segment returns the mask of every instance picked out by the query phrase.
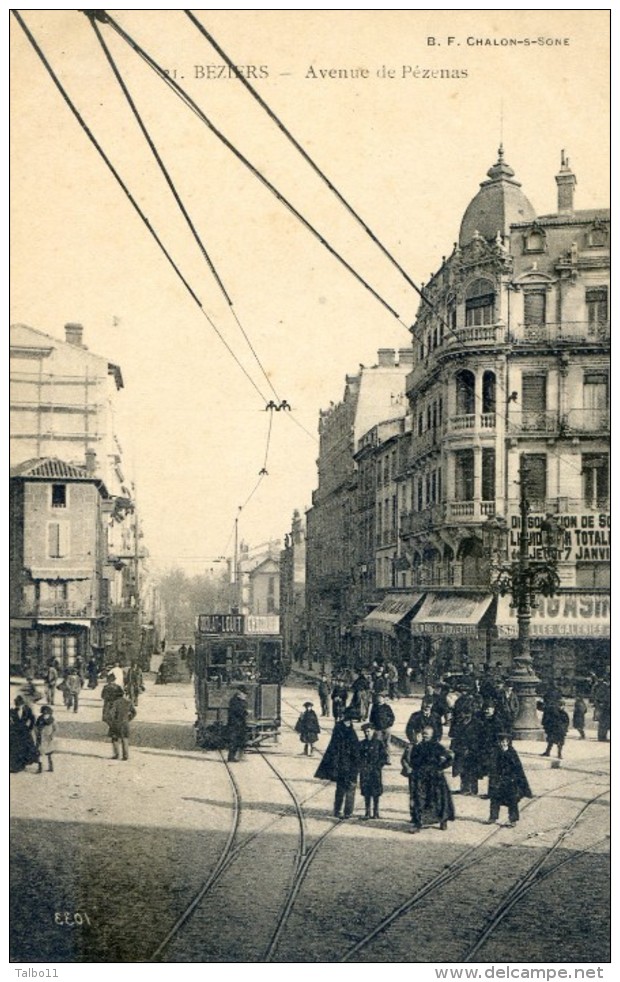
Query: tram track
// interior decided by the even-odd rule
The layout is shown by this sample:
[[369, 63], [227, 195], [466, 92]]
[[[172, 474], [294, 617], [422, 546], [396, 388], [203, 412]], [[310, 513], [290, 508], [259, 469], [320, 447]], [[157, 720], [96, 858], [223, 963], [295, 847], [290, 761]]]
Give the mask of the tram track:
[[[355, 943], [340, 959], [341, 963], [352, 961], [355, 957], [391, 928], [398, 920], [417, 908], [429, 897], [455, 881], [461, 874], [478, 865], [481, 850], [502, 831], [502, 826], [495, 826], [479, 841], [463, 850], [456, 858], [387, 915], [369, 932]], [[584, 811], [598, 799], [609, 793], [608, 785], [604, 791], [590, 799], [578, 812], [568, 829], [563, 829], [556, 843], [546, 851], [544, 859], [536, 862], [534, 872], [531, 877], [526, 873], [517, 886], [506, 894], [501, 903], [497, 905], [493, 930], [532, 885], [536, 875], [543, 863], [575, 826]], [[581, 778], [557, 786], [526, 802], [521, 809], [522, 813], [544, 799], [551, 797], [559, 791], [585, 783], [587, 779]], [[506, 903], [511, 903], [504, 914], [503, 908]], [[483, 944], [476, 941], [475, 951]]]
[[[563, 859], [549, 870], [543, 871], [542, 868], [549, 859], [560, 847], [575, 828], [586, 811], [601, 798], [611, 790], [607, 788], [602, 792], [586, 802], [556, 840], [532, 866], [510, 889], [493, 911], [486, 926], [475, 943], [465, 954], [462, 958], [462, 962], [469, 962], [487, 942], [516, 904], [528, 894], [534, 887], [569, 863], [574, 861], [590, 850], [582, 850]], [[607, 836], [598, 841], [605, 842]]]
[[[224, 755], [220, 752], [223, 765], [226, 769], [232, 791], [233, 817], [225, 845], [214, 868], [193, 898], [177, 919], [149, 958], [153, 962], [162, 960], [162, 955], [174, 940], [178, 940], [183, 930], [225, 875], [249, 846], [279, 823], [292, 815], [289, 808], [246, 836], [241, 842], [237, 842], [243, 809], [243, 799], [234, 773]], [[319, 844], [332, 830], [334, 825], [324, 831], [317, 841], [307, 851], [307, 833], [303, 805], [328, 788], [322, 784], [301, 801], [291, 784], [277, 769], [262, 750], [257, 755], [262, 759], [286, 790], [293, 803], [298, 825], [298, 843], [293, 862], [292, 879], [279, 916], [266, 948], [267, 954], [274, 950], [295, 898]]]

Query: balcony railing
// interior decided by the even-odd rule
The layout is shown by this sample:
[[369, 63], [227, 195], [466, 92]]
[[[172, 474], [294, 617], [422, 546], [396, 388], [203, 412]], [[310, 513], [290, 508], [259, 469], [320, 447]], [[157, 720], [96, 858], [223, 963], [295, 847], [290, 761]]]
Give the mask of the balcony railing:
[[525, 343], [572, 342], [604, 342], [609, 340], [610, 334], [610, 327], [609, 322], [568, 321], [548, 322], [544, 324], [519, 324], [510, 332], [509, 341], [518, 344]]
[[454, 432], [470, 431], [478, 429], [483, 430], [490, 430], [495, 429], [496, 423], [496, 416], [495, 412], [487, 412], [479, 414], [474, 413], [457, 415], [450, 417], [448, 425], [449, 431]]
[[416, 362], [412, 372], [409, 376], [407, 386], [409, 392], [415, 388], [433, 366], [438, 356], [456, 346], [462, 346], [476, 348], [482, 346], [492, 346], [502, 343], [506, 340], [506, 329], [503, 323], [488, 325], [466, 326], [456, 328], [445, 335], [443, 343], [435, 348], [421, 361]]
[[445, 513], [444, 505], [438, 504], [419, 512], [414, 511], [402, 513], [400, 519], [400, 535], [403, 537], [416, 534], [421, 531], [429, 529], [441, 524], [443, 522]]
[[94, 606], [92, 602], [82, 603], [74, 601], [54, 602], [49, 602], [29, 603], [23, 602], [19, 605], [20, 609], [20, 616], [27, 617], [47, 617], [88, 618], [94, 616]]
[[532, 411], [511, 412], [508, 422], [508, 432], [512, 434], [516, 433], [543, 434], [557, 433], [560, 429], [560, 418], [558, 413], [554, 411], [530, 410]]
[[410, 458], [412, 461], [417, 459], [423, 455], [434, 449], [439, 449], [444, 427], [434, 427], [419, 435], [417, 433], [412, 435], [410, 454]]
[[452, 501], [447, 503], [447, 519], [470, 520], [474, 522], [482, 521], [495, 514], [495, 501], [467, 500], [469, 501]]
[[571, 409], [564, 418], [564, 424], [566, 429], [572, 433], [591, 433], [598, 432], [609, 433], [610, 429], [610, 412], [606, 409], [583, 409]]

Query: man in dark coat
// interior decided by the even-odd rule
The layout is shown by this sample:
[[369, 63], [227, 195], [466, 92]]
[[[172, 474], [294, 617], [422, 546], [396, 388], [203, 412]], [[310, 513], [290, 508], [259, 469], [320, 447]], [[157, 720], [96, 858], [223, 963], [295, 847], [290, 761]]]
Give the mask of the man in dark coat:
[[243, 752], [247, 739], [247, 720], [248, 716], [247, 701], [247, 691], [244, 686], [240, 686], [230, 699], [228, 710], [228, 761], [233, 762], [239, 760], [238, 755]]
[[136, 716], [136, 711], [130, 699], [122, 693], [111, 705], [109, 717], [109, 731], [113, 748], [113, 759], [119, 759], [119, 741], [122, 749], [122, 761], [128, 760], [129, 754], [129, 723]]
[[322, 674], [318, 684], [318, 691], [321, 707], [321, 716], [325, 717], [329, 716], [329, 704], [330, 688], [325, 674]]
[[611, 689], [609, 676], [607, 673], [602, 679], [598, 680], [593, 692], [593, 698], [596, 714], [598, 726], [597, 733], [597, 740], [600, 742], [608, 742], [611, 726]]
[[587, 712], [587, 706], [582, 694], [578, 693], [575, 699], [573, 713], [572, 725], [578, 732], [582, 740], [586, 738], [585, 733], [585, 716]]
[[390, 765], [390, 743], [391, 733], [395, 720], [394, 712], [390, 706], [386, 703], [383, 695], [378, 693], [370, 712], [369, 721], [373, 726], [379, 739], [383, 742], [386, 754], [386, 763]]
[[347, 710], [344, 718], [336, 723], [330, 742], [315, 775], [319, 779], [334, 781], [336, 785], [334, 808], [334, 815], [338, 818], [342, 817], [342, 808], [344, 802], [344, 818], [349, 818], [353, 812], [357, 780], [360, 768], [360, 745], [358, 737], [353, 728], [352, 714]]
[[510, 738], [507, 734], [501, 734], [492, 758], [489, 779], [490, 816], [487, 823], [497, 822], [499, 815], [499, 810], [502, 805], [508, 807], [509, 826], [513, 827], [519, 819], [518, 802], [524, 797], [531, 798], [532, 794], [518, 754], [512, 746]]
[[101, 697], [103, 701], [102, 721], [110, 726], [112, 704], [117, 699], [123, 695], [123, 690], [121, 686], [116, 683], [114, 673], [109, 673], [107, 677], [107, 681], [101, 692]]
[[421, 743], [413, 743], [410, 757], [411, 777], [411, 794], [413, 833], [422, 829], [423, 819], [427, 816], [433, 821], [439, 821], [439, 828], [443, 831], [447, 829], [447, 822], [454, 820], [455, 816], [451, 793], [443, 772], [452, 763], [452, 755], [434, 736], [433, 725], [424, 728]]
[[299, 735], [301, 741], [304, 745], [303, 753], [310, 756], [313, 752], [313, 745], [317, 742], [320, 731], [320, 727], [316, 713], [314, 711], [312, 702], [308, 701], [304, 703], [304, 711], [300, 716], [295, 726], [295, 730]]
[[480, 730], [478, 756], [478, 778], [481, 779], [489, 775], [492, 761], [498, 742], [499, 736], [502, 731], [501, 721], [497, 716], [494, 705], [487, 705], [478, 715]]
[[451, 749], [454, 755], [453, 768], [452, 772], [454, 777], [460, 777], [460, 792], [464, 795], [478, 795], [479, 767], [479, 753], [481, 737], [480, 721], [469, 712], [465, 712], [454, 728], [451, 745]]
[[430, 704], [426, 702], [420, 710], [411, 714], [406, 726], [406, 733], [407, 739], [411, 744], [413, 741], [413, 734], [416, 732], [422, 732], [427, 725], [432, 727], [435, 739], [439, 741], [441, 738], [443, 730], [441, 720], [437, 715], [432, 712], [432, 708]]
[[190, 644], [187, 649], [186, 658], [186, 663], [190, 682], [192, 681], [195, 670], [195, 654], [193, 646]]
[[562, 759], [562, 750], [570, 724], [569, 716], [564, 709], [564, 700], [557, 702], [546, 703], [542, 718], [542, 724], [545, 734], [547, 742], [547, 746], [542, 756], [550, 756], [551, 750], [554, 745], [557, 745], [558, 751], [557, 758]]
[[336, 721], [343, 718], [345, 711], [346, 702], [348, 695], [348, 691], [346, 686], [341, 678], [335, 678], [331, 693], [332, 709], [332, 715]]
[[510, 683], [506, 682], [501, 685], [495, 704], [496, 706], [496, 713], [501, 723], [502, 728], [505, 733], [512, 734], [515, 722], [517, 718], [519, 710], [519, 700]]
[[379, 734], [371, 722], [362, 725], [364, 737], [359, 746], [360, 758], [360, 789], [365, 801], [365, 819], [371, 819], [371, 803], [372, 805], [372, 818], [379, 819], [379, 799], [383, 792], [382, 777], [382, 769], [388, 761], [384, 743]]

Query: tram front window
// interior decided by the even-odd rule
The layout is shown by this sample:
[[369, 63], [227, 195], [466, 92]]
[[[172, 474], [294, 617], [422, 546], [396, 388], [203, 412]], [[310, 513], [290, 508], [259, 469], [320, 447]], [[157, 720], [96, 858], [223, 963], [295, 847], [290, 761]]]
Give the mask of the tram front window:
[[260, 643], [260, 678], [261, 682], [282, 683], [282, 672], [281, 641], [264, 641]]

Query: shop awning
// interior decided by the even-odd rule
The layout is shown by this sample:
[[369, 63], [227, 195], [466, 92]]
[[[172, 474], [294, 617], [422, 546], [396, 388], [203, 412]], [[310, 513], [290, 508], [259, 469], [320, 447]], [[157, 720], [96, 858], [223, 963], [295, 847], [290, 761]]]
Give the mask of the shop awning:
[[60, 617], [56, 618], [36, 618], [36, 624], [40, 626], [56, 626], [61, 625], [78, 626], [90, 628], [92, 624], [91, 620], [87, 619], [64, 617]]
[[366, 630], [395, 635], [395, 628], [401, 624], [416, 608], [421, 603], [424, 593], [392, 593], [385, 596], [381, 602], [363, 621], [363, 628]]
[[[606, 638], [610, 637], [610, 595], [566, 593], [550, 598], [540, 597], [538, 606], [531, 609], [530, 637], [545, 638], [577, 637]], [[502, 638], [516, 637], [518, 633], [517, 612], [515, 608], [511, 608], [511, 598], [507, 596], [499, 599], [497, 617], [497, 637]]]
[[492, 613], [490, 608], [494, 598], [487, 594], [455, 594], [429, 594], [411, 622], [411, 634], [416, 635], [457, 636], [476, 636], [479, 630], [489, 626]]

